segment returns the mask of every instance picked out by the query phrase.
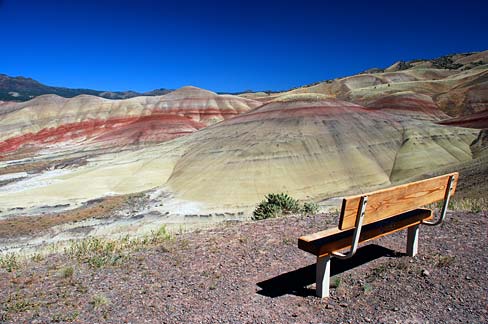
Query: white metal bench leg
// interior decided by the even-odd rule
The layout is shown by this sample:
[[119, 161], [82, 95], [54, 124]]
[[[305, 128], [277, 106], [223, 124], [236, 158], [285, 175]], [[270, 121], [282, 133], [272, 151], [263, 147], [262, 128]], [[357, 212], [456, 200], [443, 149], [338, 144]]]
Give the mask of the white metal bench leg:
[[322, 298], [329, 297], [330, 272], [331, 255], [327, 255], [325, 256], [321, 256], [317, 257], [316, 272], [316, 295]]
[[419, 231], [420, 225], [416, 225], [408, 228], [407, 237], [407, 255], [412, 257], [416, 255], [418, 250], [418, 241]]

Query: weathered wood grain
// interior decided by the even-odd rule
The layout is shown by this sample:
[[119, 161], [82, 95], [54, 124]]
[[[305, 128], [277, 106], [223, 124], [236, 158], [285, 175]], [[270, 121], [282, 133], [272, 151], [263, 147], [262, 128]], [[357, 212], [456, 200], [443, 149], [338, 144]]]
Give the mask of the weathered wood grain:
[[379, 221], [386, 218], [444, 199], [446, 189], [450, 175], [454, 177], [453, 189], [450, 194], [454, 194], [459, 174], [456, 172], [437, 177], [393, 187], [361, 195], [353, 196], [344, 198], [339, 223], [339, 229], [344, 230], [354, 228], [361, 197], [367, 194], [368, 198], [363, 224], [364, 225]]

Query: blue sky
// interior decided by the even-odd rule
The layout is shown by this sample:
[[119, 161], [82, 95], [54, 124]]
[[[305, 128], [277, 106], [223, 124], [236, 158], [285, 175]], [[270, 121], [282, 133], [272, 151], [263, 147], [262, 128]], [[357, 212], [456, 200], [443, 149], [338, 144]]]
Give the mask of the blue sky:
[[106, 90], [127, 90], [146, 91], [158, 88], [177, 88], [189, 84], [216, 91], [267, 90], [280, 90], [322, 80], [353, 74], [372, 67], [385, 67], [398, 60], [435, 57], [456, 52], [488, 50], [488, 1], [322, 1], [303, 0], [299, 1], [213, 1], [99, 0], [95, 1], [11, 0], [0, 0], [0, 73], [27, 76], [49, 85]]

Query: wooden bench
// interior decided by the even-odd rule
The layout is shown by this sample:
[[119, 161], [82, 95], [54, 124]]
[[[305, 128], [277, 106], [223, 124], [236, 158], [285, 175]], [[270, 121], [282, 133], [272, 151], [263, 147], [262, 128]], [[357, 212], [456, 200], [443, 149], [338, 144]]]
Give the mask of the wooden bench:
[[[346, 259], [353, 256], [357, 250], [358, 244], [405, 229], [407, 229], [407, 254], [412, 257], [417, 253], [419, 224], [436, 225], [441, 223], [445, 216], [450, 196], [455, 192], [458, 177], [458, 173], [452, 173], [441, 176], [397, 186], [361, 195], [347, 197], [343, 199], [338, 227], [303, 236], [298, 239], [298, 247], [317, 256], [316, 275], [316, 294], [320, 297], [329, 297], [330, 267], [331, 257]], [[420, 207], [441, 200], [445, 200], [437, 220], [432, 222], [434, 211]], [[339, 251], [350, 247], [349, 253], [340, 253]]]

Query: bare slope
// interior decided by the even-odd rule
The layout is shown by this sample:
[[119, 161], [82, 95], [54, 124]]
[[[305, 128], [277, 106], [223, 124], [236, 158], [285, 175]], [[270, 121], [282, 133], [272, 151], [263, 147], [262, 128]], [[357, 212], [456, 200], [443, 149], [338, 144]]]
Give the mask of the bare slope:
[[472, 160], [470, 144], [475, 140], [479, 130], [442, 126], [426, 120], [414, 120], [330, 98], [301, 95], [281, 98], [258, 109], [207, 128], [188, 136], [138, 151], [116, 152], [91, 158], [88, 163], [75, 168], [47, 171], [42, 174], [5, 185], [0, 200], [4, 208], [18, 204], [58, 203], [72, 199], [79, 200], [96, 198], [111, 193], [125, 194], [160, 187], [182, 200], [203, 204], [201, 208], [233, 208], [253, 205], [269, 192], [285, 191], [301, 199], [321, 199], [349, 191], [387, 185], [393, 182], [399, 182], [443, 166]]
[[188, 200], [199, 201], [214, 205], [252, 204], [269, 192], [286, 191], [300, 199], [329, 197], [353, 189], [357, 190], [398, 182], [438, 167], [471, 159], [470, 143], [475, 139], [478, 131], [452, 127], [439, 126], [431, 122], [412, 120], [376, 110], [372, 111], [361, 106], [334, 99], [287, 98], [283, 101], [273, 102], [255, 110], [201, 131], [185, 139], [188, 150], [177, 162], [167, 185], [178, 196]]

